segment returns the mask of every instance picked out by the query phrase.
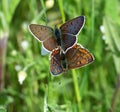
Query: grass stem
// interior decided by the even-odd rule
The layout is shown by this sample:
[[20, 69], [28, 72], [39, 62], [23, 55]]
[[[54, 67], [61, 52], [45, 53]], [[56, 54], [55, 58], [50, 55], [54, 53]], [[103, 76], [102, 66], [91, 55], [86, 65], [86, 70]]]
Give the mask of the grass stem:
[[114, 93], [113, 96], [111, 104], [111, 109], [110, 107], [109, 112], [114, 112], [114, 109], [116, 105], [117, 101], [118, 98], [119, 100], [118, 96], [119, 98], [120, 85], [120, 74], [118, 77], [118, 82]]
[[60, 11], [62, 17], [62, 21], [64, 24], [65, 20], [65, 16], [63, 8], [63, 0], [58, 0], [58, 3]]
[[5, 34], [3, 34], [3, 38], [0, 38], [0, 90], [1, 92], [4, 86], [4, 70], [5, 62], [6, 48], [7, 40], [8, 36], [5, 32]]
[[79, 86], [78, 81], [76, 75], [76, 74], [75, 70], [72, 70], [72, 74], [74, 87], [75, 91], [76, 100], [78, 105], [78, 108], [79, 112], [83, 111], [82, 110], [81, 99], [79, 87], [78, 84]]

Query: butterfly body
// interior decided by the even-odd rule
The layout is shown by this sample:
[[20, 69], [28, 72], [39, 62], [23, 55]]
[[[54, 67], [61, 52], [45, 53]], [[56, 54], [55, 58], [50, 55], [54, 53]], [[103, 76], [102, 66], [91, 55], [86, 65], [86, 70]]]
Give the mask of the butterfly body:
[[64, 53], [63, 52], [62, 50], [60, 54], [61, 60], [61, 65], [64, 71], [66, 71], [68, 67], [66, 57]]
[[59, 30], [56, 26], [54, 32], [54, 33], [58, 46], [61, 46], [61, 39], [62, 41], [61, 37], [61, 33], [60, 28]]

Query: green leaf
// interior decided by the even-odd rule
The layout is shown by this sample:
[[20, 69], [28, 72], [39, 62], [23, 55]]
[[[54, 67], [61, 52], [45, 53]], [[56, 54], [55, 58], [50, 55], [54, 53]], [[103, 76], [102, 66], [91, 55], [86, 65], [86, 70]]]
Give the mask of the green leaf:
[[2, 106], [0, 106], [0, 112], [7, 112], [6, 108]]
[[113, 52], [113, 56], [117, 72], [120, 73], [120, 68], [119, 70], [120, 66], [120, 60], [119, 62], [120, 58], [120, 37], [119, 39], [120, 35], [119, 32], [120, 26], [114, 23], [110, 18], [106, 17], [105, 16], [103, 22], [105, 29], [105, 37], [106, 37], [105, 41], [108, 45], [109, 49]]

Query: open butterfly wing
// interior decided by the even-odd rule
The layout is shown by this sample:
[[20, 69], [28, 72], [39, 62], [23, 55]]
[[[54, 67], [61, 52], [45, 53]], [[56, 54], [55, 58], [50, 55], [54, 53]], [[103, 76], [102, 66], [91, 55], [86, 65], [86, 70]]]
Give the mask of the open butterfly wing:
[[68, 34], [62, 34], [61, 48], [65, 51], [69, 48], [73, 46], [76, 42], [76, 36]]
[[57, 43], [55, 37], [54, 36], [54, 32], [52, 28], [40, 25], [34, 24], [30, 24], [29, 27], [30, 31], [34, 37], [38, 40], [43, 42], [43, 46], [47, 51], [51, 51], [55, 48], [57, 47]]
[[56, 49], [54, 50], [53, 50], [50, 56], [50, 68], [51, 74], [56, 75], [58, 75], [63, 72], [63, 69], [61, 65], [61, 60], [60, 53], [60, 49]]
[[94, 58], [90, 52], [84, 48], [79, 45], [75, 44], [77, 45], [75, 45], [70, 49], [66, 52], [66, 56], [68, 64], [68, 69], [73, 69], [77, 68], [82, 67], [89, 64], [94, 61]]
[[52, 36], [53, 36], [53, 32], [52, 28], [40, 25], [34, 24], [30, 24], [29, 27], [29, 29], [32, 34], [36, 39], [40, 41], [44, 41], [48, 38]]
[[82, 28], [84, 26], [85, 18], [84, 16], [81, 16], [77, 17], [69, 21], [68, 21], [65, 23], [60, 27], [62, 34], [65, 33], [74, 34], [72, 35], [77, 35], [78, 33]]

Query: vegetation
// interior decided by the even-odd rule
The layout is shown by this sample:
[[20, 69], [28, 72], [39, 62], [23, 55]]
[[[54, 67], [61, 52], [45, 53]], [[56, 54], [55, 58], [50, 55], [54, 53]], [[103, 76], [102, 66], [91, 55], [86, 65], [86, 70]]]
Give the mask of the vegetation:
[[[120, 85], [120, 22], [120, 0], [55, 0], [1, 0], [0, 7], [0, 112], [66, 112], [120, 112], [120, 95], [119, 91]], [[91, 64], [85, 67], [67, 72], [57, 77], [51, 76], [49, 69], [49, 55], [43, 56], [41, 54], [41, 45], [30, 33], [28, 29], [28, 25], [32, 23], [38, 23], [36, 24], [46, 25], [54, 28], [55, 24], [59, 26], [66, 21], [78, 16], [80, 15], [85, 15], [86, 19], [85, 25], [82, 30], [78, 36], [78, 42], [90, 51], [95, 57], [95, 61]]]

